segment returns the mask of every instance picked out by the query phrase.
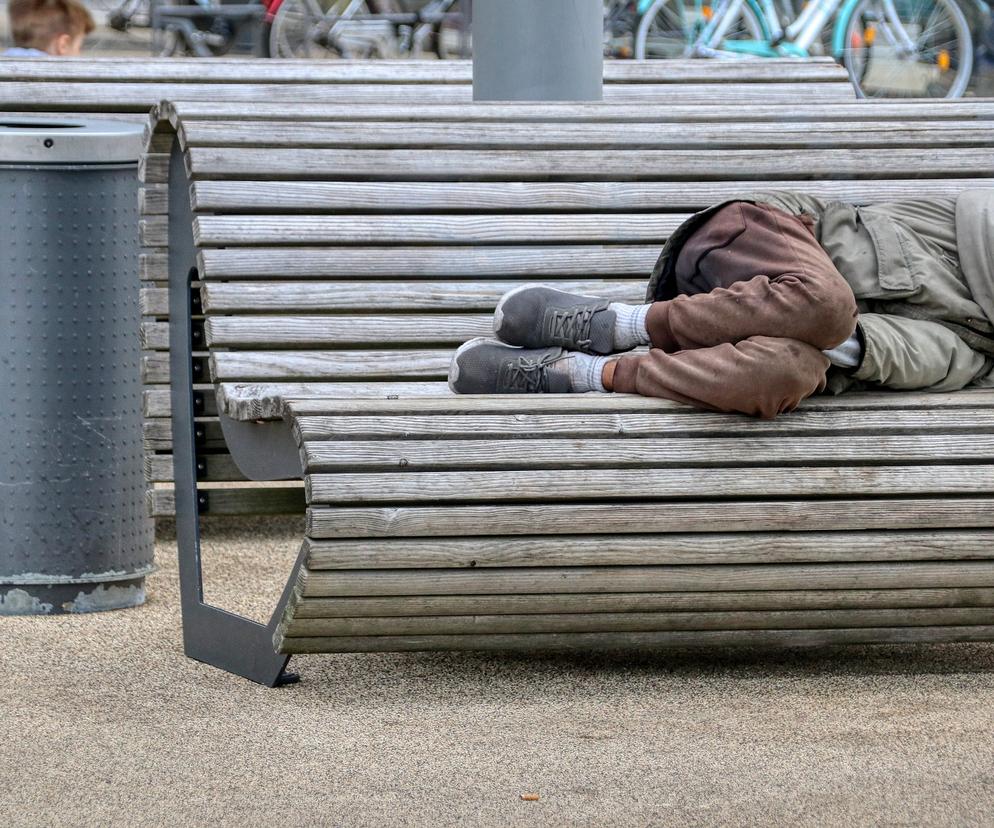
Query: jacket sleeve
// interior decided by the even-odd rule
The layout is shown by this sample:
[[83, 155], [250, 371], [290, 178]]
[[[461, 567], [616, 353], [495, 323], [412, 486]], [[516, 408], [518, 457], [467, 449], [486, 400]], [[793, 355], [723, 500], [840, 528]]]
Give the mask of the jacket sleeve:
[[991, 360], [973, 350], [954, 332], [935, 322], [911, 319], [890, 315], [866, 313], [860, 315], [858, 324], [863, 337], [864, 349], [862, 362], [852, 376], [858, 380], [876, 383], [893, 389], [948, 391], [960, 389], [991, 371]]

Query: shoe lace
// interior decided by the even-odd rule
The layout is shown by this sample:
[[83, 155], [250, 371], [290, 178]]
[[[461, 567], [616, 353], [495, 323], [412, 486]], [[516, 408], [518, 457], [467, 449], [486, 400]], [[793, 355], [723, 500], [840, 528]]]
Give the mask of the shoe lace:
[[555, 344], [577, 347], [581, 349], [587, 348], [591, 345], [590, 335], [591, 321], [598, 308], [587, 305], [575, 307], [559, 311], [553, 311], [551, 318], [551, 335]]
[[548, 390], [548, 382], [547, 369], [561, 357], [553, 352], [537, 360], [526, 357], [521, 357], [511, 365], [507, 378], [508, 383], [512, 389], [519, 389], [526, 393], [536, 393]]

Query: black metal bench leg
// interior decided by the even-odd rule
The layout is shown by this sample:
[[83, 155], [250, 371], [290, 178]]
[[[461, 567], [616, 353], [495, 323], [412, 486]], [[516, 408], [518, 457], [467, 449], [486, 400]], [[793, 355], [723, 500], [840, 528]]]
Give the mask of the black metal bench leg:
[[300, 677], [285, 671], [290, 656], [274, 652], [273, 633], [295, 582], [303, 554], [299, 557], [270, 623], [265, 625], [204, 603], [199, 519], [201, 494], [197, 489], [197, 457], [194, 416], [191, 305], [190, 283], [196, 272], [190, 200], [183, 158], [177, 142], [170, 158], [169, 197], [169, 272], [171, 407], [175, 476], [175, 501], [182, 616], [185, 652], [190, 657], [271, 687], [296, 682]]

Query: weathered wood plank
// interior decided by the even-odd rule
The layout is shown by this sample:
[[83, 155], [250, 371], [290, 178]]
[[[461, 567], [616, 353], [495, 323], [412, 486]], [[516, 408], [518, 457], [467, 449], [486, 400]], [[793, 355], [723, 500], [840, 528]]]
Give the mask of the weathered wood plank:
[[[247, 480], [230, 455], [220, 454], [199, 454], [198, 461], [204, 464], [204, 471], [198, 474], [198, 480], [227, 482], [234, 481], [242, 481]], [[146, 480], [153, 482], [174, 482], [174, 472], [173, 459], [171, 455], [151, 454], [144, 457], [144, 471]]]
[[759, 564], [986, 559], [994, 558], [994, 530], [940, 532], [932, 529], [925, 531], [754, 533], [583, 535], [411, 539], [395, 540], [308, 540], [307, 568], [314, 571], [333, 570], [579, 566]]
[[206, 323], [207, 342], [212, 347], [242, 347], [301, 348], [364, 344], [388, 346], [403, 343], [442, 343], [458, 345], [474, 337], [493, 335], [493, 314], [433, 315], [359, 316], [213, 316]]
[[956, 587], [994, 587], [994, 561], [880, 563], [731, 565], [702, 566], [542, 567], [477, 570], [345, 570], [323, 571], [301, 570], [298, 586], [301, 597], [414, 595], [522, 594], [539, 593], [697, 591], [877, 589]]
[[944, 626], [940, 627], [867, 628], [802, 630], [675, 631], [656, 632], [430, 636], [383, 636], [316, 638], [275, 638], [274, 643], [278, 652], [299, 654], [322, 652], [388, 652], [456, 650], [562, 650], [585, 652], [607, 649], [646, 648], [756, 647], [805, 647], [844, 644], [883, 644], [977, 642], [994, 640], [994, 626]]
[[319, 351], [276, 351], [212, 352], [210, 356], [211, 374], [215, 381], [284, 379], [314, 380], [343, 379], [441, 378], [446, 376], [453, 348], [433, 349]]
[[784, 611], [723, 612], [597, 613], [458, 616], [437, 616], [413, 618], [342, 618], [298, 619], [280, 626], [280, 634], [290, 637], [403, 636], [585, 633], [608, 632], [624, 632], [734, 630], [787, 630], [878, 627], [905, 627], [994, 624], [994, 607], [972, 608], [853, 610], [838, 609], [806, 612]]
[[[453, 60], [379, 60], [373, 61], [269, 60], [264, 63], [236, 58], [208, 62], [195, 58], [100, 58], [96, 59], [9, 61], [0, 64], [0, 78], [4, 81], [75, 81], [114, 80], [124, 84], [150, 81], [176, 83], [208, 81], [234, 83], [281, 82], [310, 83], [470, 83], [472, 78], [471, 61]], [[604, 80], [608, 83], [672, 83], [762, 80], [767, 82], [848, 83], [848, 77], [838, 64], [825, 57], [801, 60], [777, 59], [739, 63], [691, 61], [670, 67], [659, 62], [609, 61], [604, 63]]]
[[[453, 395], [432, 399], [407, 398], [394, 400], [360, 401], [335, 400], [333, 394], [322, 399], [319, 393], [297, 395], [288, 388], [282, 391], [287, 409], [297, 416], [330, 414], [415, 414], [447, 413], [451, 414], [506, 413], [640, 412], [653, 413], [664, 411], [680, 412], [691, 418], [708, 414], [673, 401], [636, 395], [610, 394], [513, 395]], [[994, 407], [994, 389], [968, 389], [945, 393], [894, 391], [883, 390], [872, 392], [857, 392], [840, 395], [816, 395], [801, 401], [798, 411], [891, 409], [900, 410]], [[249, 386], [223, 386], [230, 399], [259, 397], [262, 391]], [[723, 415], [729, 424], [747, 428], [756, 420], [736, 415]]]
[[168, 217], [163, 215], [141, 217], [139, 221], [139, 240], [141, 245], [145, 247], [168, 247]]
[[488, 277], [557, 277], [585, 275], [603, 279], [613, 275], [646, 279], [659, 256], [660, 244], [645, 245], [553, 245], [482, 247], [476, 246], [420, 247], [409, 246], [384, 247], [209, 249], [199, 251], [200, 273], [204, 279], [293, 279], [346, 277], [350, 279], [405, 278], [420, 279]]
[[953, 197], [964, 189], [991, 186], [991, 179], [930, 178], [910, 181], [888, 180], [709, 182], [526, 182], [498, 183], [476, 182], [360, 182], [288, 181], [275, 188], [269, 181], [198, 181], [192, 186], [195, 210], [242, 213], [266, 211], [345, 210], [387, 212], [457, 209], [461, 211], [526, 210], [586, 210], [602, 212], [636, 210], [694, 211], [753, 191], [774, 188], [864, 204], [914, 197]]
[[[41, 83], [29, 81], [9, 81], [0, 85], [0, 107], [20, 109], [26, 111], [90, 111], [147, 112], [162, 100], [207, 101], [256, 101], [279, 100], [286, 103], [321, 103], [328, 100], [343, 103], [383, 103], [406, 104], [416, 100], [421, 105], [472, 103], [472, 90], [470, 84], [352, 83], [312, 83], [140, 82], [127, 84], [127, 94], [122, 94], [120, 80], [102, 82]], [[758, 82], [686, 83], [669, 84], [613, 83], [604, 85], [604, 99], [618, 103], [653, 103], [693, 104], [705, 99], [715, 104], [767, 103], [773, 101], [788, 102], [803, 97], [809, 102], [851, 102], [854, 97], [851, 87], [835, 82], [816, 84], [775, 83], [763, 80]]]
[[[503, 294], [528, 282], [521, 280], [487, 281], [476, 282], [432, 282], [386, 281], [341, 282], [208, 282], [200, 289], [205, 313], [232, 314], [243, 312], [293, 312], [377, 310], [492, 311]], [[559, 280], [554, 285], [561, 290], [598, 296], [614, 301], [643, 302], [645, 292], [645, 280], [590, 280]], [[162, 296], [148, 296], [143, 307], [162, 308]]]
[[882, 178], [912, 178], [919, 174], [982, 177], [994, 176], [994, 157], [987, 148], [892, 148], [881, 154], [857, 149], [794, 149], [789, 152], [773, 153], [761, 150], [726, 149], [714, 155], [696, 150], [619, 150], [608, 153], [598, 150], [550, 150], [520, 151], [436, 149], [429, 153], [411, 149], [371, 150], [288, 148], [192, 148], [186, 153], [192, 174], [206, 178], [253, 177], [263, 167], [274, 180], [300, 178], [315, 180], [382, 179], [401, 180], [434, 178], [451, 180], [468, 177], [489, 180], [504, 178], [527, 180], [551, 177], [575, 177], [587, 180], [726, 180], [733, 175], [745, 181], [772, 178], [797, 179], [827, 177]]
[[[266, 515], [303, 513], [304, 508], [303, 493], [301, 488], [271, 487], [273, 488], [246, 488], [204, 489], [199, 491], [207, 494], [207, 507], [203, 514], [218, 515]], [[148, 512], [152, 517], [170, 517], [175, 515], [175, 495], [172, 489], [157, 488], [148, 490], [146, 497]]]
[[168, 186], [164, 184], [150, 184], [143, 185], [139, 190], [139, 211], [143, 216], [158, 215], [165, 215], [168, 211]]
[[140, 343], [142, 348], [148, 350], [168, 350], [169, 346], [169, 328], [168, 323], [143, 320], [140, 326]]
[[804, 437], [754, 437], [741, 435], [700, 438], [683, 437], [620, 439], [581, 439], [554, 437], [539, 439], [432, 439], [324, 441], [306, 443], [301, 450], [309, 473], [353, 470], [357, 472], [384, 471], [482, 470], [571, 469], [583, 470], [635, 468], [639, 469], [736, 467], [754, 469], [769, 466], [885, 464], [889, 465], [953, 463], [994, 459], [994, 435], [974, 433], [961, 435], [896, 435]]
[[350, 381], [321, 382], [312, 380], [307, 382], [293, 383], [276, 382], [270, 383], [218, 383], [217, 398], [220, 409], [233, 418], [244, 420], [263, 420], [282, 419], [284, 415], [284, 398], [289, 397], [304, 397], [311, 392], [344, 400], [357, 398], [396, 399], [409, 395], [424, 398], [431, 396], [453, 396], [445, 381]]
[[[144, 153], [139, 160], [138, 171], [139, 181], [146, 185], [166, 184], [168, 181], [169, 157], [168, 153]], [[2, 95], [2, 87], [0, 87], [0, 95]]]
[[655, 103], [643, 102], [638, 106], [607, 101], [598, 103], [530, 102], [439, 104], [427, 107], [414, 103], [341, 103], [328, 99], [315, 103], [301, 103], [291, 107], [279, 102], [263, 101], [172, 101], [167, 108], [187, 123], [197, 120], [225, 118], [285, 121], [385, 121], [476, 122], [503, 121], [636, 123], [640, 122], [673, 123], [760, 121], [783, 123], [832, 120], [849, 123], [865, 120], [903, 120], [921, 118], [935, 123], [963, 118], [990, 119], [994, 114], [994, 103], [989, 99], [965, 99], [936, 102], [926, 101], [877, 100], [872, 102], [803, 102], [803, 95], [791, 102], [768, 101], [751, 103], [748, 107], [711, 101]]
[[164, 251], [159, 251], [145, 250], [139, 254], [139, 271], [140, 279], [144, 281], [151, 281], [164, 282], [168, 281], [168, 254]]
[[[146, 451], [168, 451], [172, 449], [172, 430], [171, 421], [164, 419], [154, 419], [143, 422], [143, 445]], [[210, 451], [222, 450], [226, 447], [219, 423], [215, 420], [201, 420], [197, 423], [203, 430], [204, 437], [198, 448]]]
[[588, 469], [581, 475], [565, 475], [559, 470], [312, 474], [305, 480], [309, 504], [361, 504], [419, 502], [485, 502], [494, 504], [510, 501], [550, 502], [575, 500], [682, 499], [762, 497], [875, 496], [929, 494], [976, 494], [994, 491], [994, 465], [932, 465], [825, 468], [803, 467], [753, 468], [747, 475], [735, 469], [710, 469], [706, 475], [697, 470], [673, 469]]
[[[574, 439], [597, 437], [729, 437], [729, 420], [727, 415], [702, 412], [691, 418], [679, 412], [652, 414], [594, 414], [574, 413], [568, 418], [550, 414], [465, 415], [447, 414], [372, 416], [356, 415], [298, 416], [293, 419], [294, 432], [300, 442], [390, 438], [423, 439], [471, 438], [497, 440], [509, 437], [539, 439], [568, 436]], [[839, 437], [862, 434], [879, 434], [883, 435], [974, 432], [994, 434], [994, 410], [979, 409], [960, 409], [953, 418], [944, 410], [894, 410], [849, 412], [841, 418], [837, 412], [802, 409], [772, 420], [754, 420], [741, 427], [741, 433], [751, 436], [830, 435], [840, 443]], [[315, 449], [331, 451], [331, 443]]]
[[140, 311], [143, 316], [167, 316], [169, 313], [168, 288], [148, 287], [144, 287], [140, 289]]
[[[423, 215], [330, 216], [276, 215], [198, 216], [194, 221], [194, 238], [197, 246], [250, 245], [366, 244], [451, 244], [616, 243], [635, 244], [652, 242], [658, 246], [690, 216], [686, 214], [608, 214], [533, 215]], [[142, 220], [145, 239], [158, 239], [158, 223], [151, 218]]]
[[431, 123], [419, 124], [388, 122], [268, 122], [235, 120], [193, 121], [182, 125], [187, 147], [243, 147], [418, 148], [569, 148], [630, 149], [813, 148], [941, 146], [975, 146], [985, 144], [992, 122], [973, 119], [946, 120], [940, 131], [927, 121], [864, 121], [855, 125], [835, 121], [780, 123], [741, 121], [721, 124], [699, 123], [689, 130], [686, 124], [630, 123], [623, 131], [613, 125], [596, 123]]
[[[166, 387], [147, 386], [143, 391], [143, 417], [152, 419], [167, 418], [171, 417], [171, 409], [170, 392]], [[217, 416], [216, 398], [213, 385], [193, 384], [194, 391], [203, 393], [204, 403], [203, 416]]]
[[941, 607], [989, 607], [994, 605], [994, 589], [985, 588], [858, 590], [777, 590], [714, 592], [627, 593], [535, 595], [451, 596], [405, 596], [374, 598], [310, 598], [291, 607], [286, 619], [474, 615], [496, 615], [524, 613], [669, 612], [704, 612], [774, 610], [885, 609]]
[[[218, 385], [219, 405], [228, 415], [238, 419], [280, 419], [291, 412], [295, 416], [334, 414], [419, 414], [439, 413], [460, 414], [625, 413], [670, 411], [689, 415], [704, 416], [688, 406], [667, 400], [620, 394], [526, 395], [487, 396], [453, 395], [445, 382], [391, 382], [325, 383], [316, 381], [301, 383], [265, 383], [223, 382]], [[802, 402], [801, 410], [834, 411], [973, 408], [994, 406], [994, 391], [974, 389], [948, 393], [912, 393], [906, 392], [850, 393], [839, 397], [816, 396]], [[725, 421], [736, 428], [747, 427], [754, 421], [735, 415], [726, 415]], [[789, 416], [782, 416], [777, 422], [789, 421]]]
[[330, 538], [433, 537], [601, 534], [780, 531], [791, 532], [861, 530], [988, 528], [994, 497], [954, 497], [930, 498], [912, 496], [905, 498], [727, 501], [668, 502], [663, 509], [659, 503], [644, 501], [626, 502], [623, 509], [612, 503], [578, 504], [497, 504], [478, 506], [311, 507], [308, 511], [307, 535], [315, 539]]

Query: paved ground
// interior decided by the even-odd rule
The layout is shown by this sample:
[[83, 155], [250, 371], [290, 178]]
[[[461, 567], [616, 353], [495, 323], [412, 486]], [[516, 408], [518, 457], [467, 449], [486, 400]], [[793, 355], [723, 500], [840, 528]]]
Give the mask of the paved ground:
[[[174, 544], [164, 539], [156, 547], [160, 571], [150, 579], [149, 601], [143, 608], [87, 616], [0, 619], [0, 822], [6, 826], [103, 825], [551, 825], [990, 825], [994, 796], [994, 647], [969, 645], [815, 650], [789, 654], [743, 652], [569, 656], [442, 654], [317, 656], [296, 659], [302, 685], [267, 690], [186, 659], [181, 652]], [[274, 600], [295, 552], [295, 526], [270, 522], [224, 531], [209, 526], [208, 575], [214, 601], [262, 617]], [[541, 794], [538, 803], [520, 800], [527, 791]]]

